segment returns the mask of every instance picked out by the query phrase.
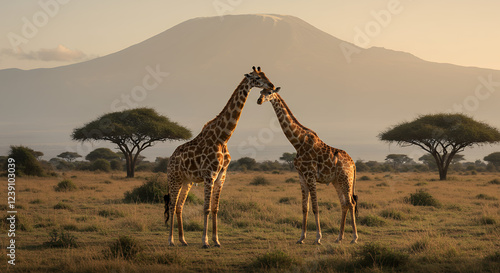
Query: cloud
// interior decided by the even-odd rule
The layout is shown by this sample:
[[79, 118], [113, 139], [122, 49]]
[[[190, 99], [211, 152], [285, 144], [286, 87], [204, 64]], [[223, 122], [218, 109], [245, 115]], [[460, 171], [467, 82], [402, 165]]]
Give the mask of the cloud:
[[58, 45], [56, 48], [46, 49], [40, 49], [36, 51], [24, 52], [20, 50], [17, 52], [7, 49], [2, 50], [2, 55], [8, 55], [14, 57], [18, 59], [32, 60], [49, 61], [57, 61], [70, 62], [86, 60], [92, 58], [80, 50], [72, 50], [62, 45]]

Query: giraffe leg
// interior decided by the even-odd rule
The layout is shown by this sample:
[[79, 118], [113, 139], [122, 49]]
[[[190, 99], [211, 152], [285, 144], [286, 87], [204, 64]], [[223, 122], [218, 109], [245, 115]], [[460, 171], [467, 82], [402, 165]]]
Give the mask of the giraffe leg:
[[209, 215], [211, 211], [211, 200], [214, 184], [212, 179], [210, 178], [205, 180], [204, 196], [204, 228], [203, 232], [202, 237], [203, 248], [209, 248], [210, 246], [208, 242], [208, 225]]
[[356, 223], [355, 208], [355, 204], [350, 203], [352, 204], [351, 205], [349, 209], [351, 213], [352, 224], [353, 232], [353, 241], [352, 239], [351, 244], [353, 244], [357, 243], [358, 236], [357, 231]]
[[169, 235], [169, 244], [170, 246], [174, 246], [173, 229], [174, 231], [174, 215], [176, 208], [176, 206], [180, 189], [180, 184], [179, 182], [178, 184], [176, 180], [170, 180], [168, 184], [169, 184], [169, 193], [170, 197], [169, 204], [169, 212], [170, 218]]
[[309, 187], [310, 194], [311, 198], [311, 203], [313, 212], [315, 219], [317, 231], [317, 234], [315, 244], [321, 245], [320, 241], [322, 237], [320, 225], [319, 214], [319, 210], [317, 196], [316, 191], [316, 187], [312, 182], [312, 186]]
[[216, 181], [214, 187], [212, 201], [211, 205], [212, 213], [213, 228], [212, 229], [213, 234], [212, 235], [212, 239], [216, 247], [220, 247], [220, 243], [218, 238], [217, 223], [217, 215], [219, 207], [219, 200], [222, 189], [226, 176], [226, 170], [224, 170], [220, 172], [219, 177]]
[[309, 205], [309, 190], [307, 186], [305, 181], [301, 175], [300, 177], [301, 182], [302, 200], [302, 210], [303, 214], [302, 229], [302, 233], [300, 238], [297, 242], [297, 244], [303, 244], [304, 239], [306, 238], [307, 224], [307, 220]]
[[339, 243], [340, 243], [344, 237], [345, 224], [346, 220], [347, 212], [349, 209], [349, 208], [346, 204], [342, 203], [342, 216], [341, 220], [340, 227], [339, 235], [336, 241], [334, 242]]
[[184, 237], [183, 227], [182, 212], [185, 201], [190, 190], [192, 186], [192, 183], [188, 183], [183, 185], [178, 198], [176, 209], [178, 227], [179, 237], [179, 241], [180, 241], [182, 245], [187, 246], [187, 244]]

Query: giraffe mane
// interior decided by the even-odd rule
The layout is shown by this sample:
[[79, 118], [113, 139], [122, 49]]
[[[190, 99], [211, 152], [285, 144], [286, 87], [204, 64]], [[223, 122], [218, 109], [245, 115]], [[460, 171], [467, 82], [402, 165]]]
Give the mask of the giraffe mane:
[[301, 124], [296, 118], [293, 114], [284, 100], [280, 95], [281, 94], [276, 93], [276, 95], [279, 99], [284, 108], [292, 119], [294, 123], [306, 131], [310, 132], [310, 133], [314, 134], [314, 136], [318, 137], [316, 133], [316, 132]]

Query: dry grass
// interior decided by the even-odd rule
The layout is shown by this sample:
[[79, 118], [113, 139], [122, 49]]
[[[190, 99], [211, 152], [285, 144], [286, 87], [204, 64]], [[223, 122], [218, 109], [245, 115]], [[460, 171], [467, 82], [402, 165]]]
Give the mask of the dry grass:
[[[311, 211], [308, 223], [308, 235], [303, 246], [294, 244], [300, 236], [301, 214], [300, 188], [297, 176], [293, 172], [278, 174], [250, 173], [229, 173], [221, 196], [219, 237], [222, 248], [201, 249], [202, 203], [191, 202], [185, 206], [184, 213], [187, 247], [167, 247], [167, 232], [163, 222], [163, 204], [123, 203], [124, 193], [142, 185], [150, 173], [138, 173], [135, 179], [124, 179], [122, 173], [71, 172], [52, 178], [18, 178], [16, 190], [19, 222], [16, 237], [17, 248], [16, 266], [10, 268], [12, 272], [156, 272], [235, 272], [239, 271], [262, 272], [309, 272], [313, 271], [328, 272], [350, 271], [365, 272], [395, 271], [416, 272], [492, 272], [500, 267], [498, 256], [500, 229], [500, 186], [490, 182], [499, 177], [491, 174], [468, 176], [453, 175], [453, 179], [448, 181], [435, 181], [436, 174], [379, 174], [361, 173], [367, 179], [357, 181], [360, 214], [358, 223], [359, 245], [349, 245], [351, 228], [347, 224], [345, 242], [339, 245], [334, 243], [337, 236], [340, 214], [338, 198], [333, 186], [319, 185], [320, 218], [323, 233], [322, 246], [313, 245], [315, 234], [314, 218]], [[128, 236], [140, 244], [141, 250], [132, 258], [109, 255], [109, 248], [122, 236]], [[422, 189], [441, 203], [440, 207], [414, 206], [404, 201], [406, 197]], [[54, 230], [66, 234], [78, 242], [78, 247], [49, 247]], [[53, 189], [61, 180], [70, 178], [80, 188], [76, 191], [57, 192]], [[193, 199], [203, 200], [203, 188], [195, 185], [192, 189]], [[249, 184], [259, 175], [271, 184], [255, 186]], [[4, 254], [0, 259], [0, 272], [6, 272], [8, 264]], [[373, 251], [378, 255], [371, 264], [368, 258]], [[6, 189], [1, 189], [0, 200], [6, 200]], [[0, 247], [7, 248], [7, 241], [4, 235]], [[2, 221], [2, 234], [6, 234], [4, 221]]]

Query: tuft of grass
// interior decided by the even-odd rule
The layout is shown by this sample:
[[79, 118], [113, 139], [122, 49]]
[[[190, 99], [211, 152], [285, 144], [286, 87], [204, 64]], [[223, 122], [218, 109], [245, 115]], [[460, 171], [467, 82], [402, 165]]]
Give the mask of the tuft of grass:
[[402, 220], [405, 218], [403, 214], [403, 213], [400, 212], [393, 209], [386, 209], [381, 212], [380, 215], [385, 218], [391, 218], [395, 220]]
[[412, 194], [411, 193], [409, 197], [406, 197], [404, 201], [409, 203], [415, 206], [432, 206], [437, 208], [441, 207], [441, 205], [438, 200], [433, 197], [432, 195], [427, 192], [423, 190], [418, 190], [416, 193]]
[[364, 202], [360, 202], [359, 204], [360, 208], [367, 209], [374, 209], [378, 207], [378, 205], [373, 203]]
[[425, 186], [429, 184], [426, 182], [418, 182], [420, 183], [416, 183], [415, 186]]
[[251, 183], [250, 181], [250, 185], [269, 185], [271, 184], [269, 180], [262, 176], [259, 176], [255, 177], [252, 181]]
[[65, 179], [58, 183], [57, 186], [54, 187], [54, 190], [58, 192], [64, 192], [73, 191], [77, 190], [77, 186], [70, 180], [69, 179]]
[[496, 179], [498, 178], [494, 179], [488, 182], [488, 184], [499, 185], [500, 185], [500, 179]]
[[359, 220], [359, 221], [361, 225], [365, 225], [371, 227], [380, 227], [385, 225], [386, 223], [382, 218], [381, 220], [378, 216], [372, 215], [367, 215], [369, 216], [361, 217]]
[[66, 209], [72, 211], [72, 206], [68, 204], [62, 202], [58, 202], [53, 208], [56, 209]]
[[117, 241], [114, 242], [109, 245], [109, 250], [111, 257], [116, 258], [121, 258], [129, 260], [135, 258], [139, 253], [143, 251], [143, 247], [133, 238], [129, 236], [120, 236]]
[[328, 210], [332, 210], [330, 209], [338, 207], [338, 203], [328, 202], [318, 202], [318, 206], [323, 207], [324, 207]]
[[409, 250], [410, 250], [411, 253], [418, 253], [424, 251], [429, 248], [429, 240], [428, 238], [424, 238], [424, 239], [417, 241], [411, 245]]
[[375, 185], [378, 187], [387, 187], [390, 185], [385, 182], [383, 182]]
[[296, 202], [297, 200], [297, 198], [295, 197], [282, 197], [281, 199], [280, 197], [279, 203], [282, 204], [291, 204]]
[[108, 180], [106, 180], [101, 183], [105, 184], [112, 184], [112, 181]]
[[489, 216], [483, 216], [478, 219], [479, 224], [484, 225], [494, 225], [498, 222], [493, 217]]
[[358, 180], [363, 181], [368, 181], [372, 179], [368, 176], [365, 175], [359, 178], [361, 179]]
[[485, 194], [480, 194], [476, 195], [477, 200], [478, 199], [487, 200], [498, 200], [498, 198], [496, 198], [496, 197]]
[[112, 219], [114, 218], [125, 217], [125, 215], [123, 212], [119, 211], [116, 209], [104, 209], [98, 211], [98, 215], [104, 217]]
[[298, 266], [303, 262], [295, 257], [293, 257], [281, 250], [275, 250], [266, 253], [257, 257], [251, 266], [255, 269], [274, 269], [289, 270], [294, 266]]
[[363, 246], [361, 250], [357, 253], [360, 258], [359, 265], [366, 267], [379, 266], [396, 268], [405, 265], [409, 260], [409, 255], [376, 243], [368, 243]]
[[286, 178], [285, 183], [294, 183], [298, 182], [298, 180], [292, 177], [287, 179]]
[[31, 204], [40, 204], [43, 202], [39, 199], [36, 199], [29, 202]]
[[50, 241], [44, 243], [45, 247], [56, 248], [75, 248], [79, 245], [76, 237], [62, 230], [53, 229], [49, 234], [50, 237]]
[[124, 201], [127, 203], [163, 203], [164, 201], [163, 197], [167, 192], [168, 185], [166, 181], [161, 174], [160, 174], [147, 178], [147, 181], [141, 186], [135, 188], [131, 191], [125, 192], [124, 197]]

